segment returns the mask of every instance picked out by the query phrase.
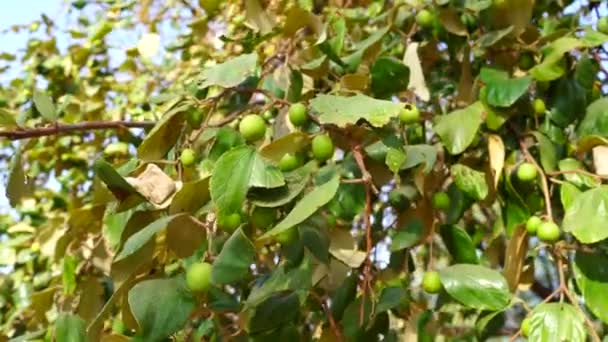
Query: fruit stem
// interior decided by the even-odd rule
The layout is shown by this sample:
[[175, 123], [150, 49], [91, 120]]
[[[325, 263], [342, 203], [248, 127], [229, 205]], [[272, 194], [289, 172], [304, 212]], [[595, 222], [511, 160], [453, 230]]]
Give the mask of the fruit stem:
[[526, 159], [535, 166], [541, 178], [542, 190], [545, 199], [546, 215], [548, 220], [553, 221], [552, 208], [548, 185], [546, 175], [543, 170], [530, 153], [524, 141], [520, 141], [520, 146], [523, 153]]

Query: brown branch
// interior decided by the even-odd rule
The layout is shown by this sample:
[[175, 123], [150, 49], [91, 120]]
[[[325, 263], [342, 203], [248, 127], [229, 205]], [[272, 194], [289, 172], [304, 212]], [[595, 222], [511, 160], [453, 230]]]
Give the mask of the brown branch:
[[331, 329], [338, 342], [342, 342], [344, 341], [344, 337], [343, 337], [339, 327], [330, 309], [327, 305], [325, 300], [315, 293], [314, 292], [310, 292], [313, 297], [318, 301], [326, 315]]
[[17, 140], [54, 135], [73, 134], [79, 132], [83, 132], [95, 130], [118, 129], [137, 128], [148, 128], [154, 126], [156, 122], [146, 121], [139, 122], [125, 121], [89, 121], [75, 124], [57, 124], [49, 126], [36, 128], [27, 128], [17, 129], [10, 131], [0, 131], [0, 138], [7, 138], [10, 140]]

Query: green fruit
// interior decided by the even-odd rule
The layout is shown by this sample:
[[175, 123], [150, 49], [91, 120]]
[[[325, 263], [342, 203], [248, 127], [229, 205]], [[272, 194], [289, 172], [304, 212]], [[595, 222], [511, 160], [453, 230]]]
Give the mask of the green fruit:
[[532, 68], [533, 67], [535, 62], [533, 54], [529, 52], [523, 52], [520, 56], [518, 64], [519, 64], [520, 69], [524, 70], [528, 70]]
[[550, 243], [557, 241], [561, 235], [559, 227], [554, 222], [550, 221], [546, 221], [541, 223], [538, 227], [537, 231], [537, 235], [540, 240], [545, 242]]
[[424, 9], [420, 11], [419, 11], [416, 16], [416, 23], [420, 26], [424, 28], [431, 28], [435, 19], [434, 14], [428, 10]]
[[275, 236], [275, 241], [281, 244], [282, 245], [289, 245], [296, 241], [298, 238], [298, 231], [296, 228], [292, 227], [280, 233]]
[[448, 194], [444, 192], [438, 192], [433, 195], [432, 200], [432, 204], [433, 208], [440, 210], [445, 210], [449, 209], [450, 205], [450, 198]]
[[260, 115], [251, 114], [244, 117], [241, 121], [239, 125], [239, 130], [244, 139], [249, 142], [258, 140], [264, 137], [266, 130], [266, 125], [264, 120]]
[[533, 235], [537, 233], [538, 228], [542, 222], [542, 221], [539, 217], [535, 216], [532, 216], [527, 220], [526, 225], [526, 229], [528, 233]]
[[300, 165], [300, 161], [298, 157], [295, 155], [289, 153], [285, 153], [279, 162], [279, 169], [284, 172], [287, 172], [295, 169]]
[[324, 134], [325, 135], [319, 135], [315, 137], [312, 141], [312, 152], [314, 157], [317, 161], [322, 162], [327, 160], [334, 156], [334, 147], [333, 143], [331, 139], [328, 135]]
[[196, 292], [206, 292], [210, 288], [211, 284], [211, 275], [212, 265], [208, 263], [203, 262], [199, 262], [191, 265], [188, 269], [186, 275], [186, 282], [191, 291]]
[[605, 34], [608, 34], [608, 17], [603, 17], [599, 19], [598, 22], [597, 27], [598, 25], [598, 31]]
[[185, 148], [182, 152], [180, 156], [180, 160], [181, 164], [185, 167], [189, 167], [193, 165], [194, 165], [196, 159], [196, 155], [195, 151], [189, 148]]
[[540, 115], [544, 115], [546, 111], [546, 106], [543, 100], [539, 98], [538, 98], [533, 101], [533, 106], [535, 114]]
[[523, 163], [518, 167], [517, 172], [517, 177], [520, 181], [527, 182], [535, 180], [537, 176], [538, 172], [536, 168], [533, 164], [529, 163]]
[[193, 110], [188, 113], [186, 118], [188, 123], [192, 128], [196, 128], [200, 127], [204, 117], [204, 115], [203, 111], [199, 110]]
[[402, 123], [407, 124], [416, 122], [420, 120], [420, 113], [418, 109], [415, 105], [411, 104], [407, 104], [405, 107], [400, 110], [399, 114], [399, 118]]
[[301, 103], [296, 103], [292, 105], [291, 105], [288, 111], [289, 120], [294, 126], [299, 127], [304, 126], [308, 121], [308, 117], [306, 111], [306, 107]]
[[435, 294], [440, 292], [442, 288], [442, 285], [440, 280], [439, 273], [435, 271], [430, 271], [425, 273], [423, 277], [422, 284], [424, 291], [431, 294]]
[[530, 332], [530, 318], [528, 317], [526, 317], [522, 322], [520, 327], [522, 336], [524, 337], [528, 337]]
[[274, 208], [256, 207], [252, 212], [250, 217], [250, 221], [253, 226], [258, 229], [264, 230], [272, 225], [276, 222], [277, 212]]
[[263, 118], [267, 121], [268, 121], [274, 118], [275, 117], [275, 113], [271, 110], [266, 110], [262, 115]]
[[228, 215], [222, 216], [218, 219], [218, 225], [221, 229], [226, 231], [231, 232], [235, 230], [240, 226], [241, 222], [241, 215], [237, 213], [233, 213]]

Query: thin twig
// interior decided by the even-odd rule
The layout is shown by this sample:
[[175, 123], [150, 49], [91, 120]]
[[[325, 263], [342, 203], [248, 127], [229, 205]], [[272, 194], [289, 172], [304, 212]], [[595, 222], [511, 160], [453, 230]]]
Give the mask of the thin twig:
[[89, 121], [75, 124], [54, 124], [49, 126], [36, 128], [20, 128], [10, 131], [0, 131], [0, 138], [7, 138], [11, 140], [17, 140], [54, 135], [67, 134], [73, 134], [79, 132], [83, 132], [95, 130], [116, 129], [139, 128], [148, 128], [154, 126], [156, 122], [148, 121], [135, 122], [131, 121]]
[[325, 301], [325, 300], [315, 293], [314, 292], [310, 292], [313, 297], [319, 302], [328, 319], [329, 324], [332, 331], [338, 342], [342, 342], [345, 340], [344, 339], [341, 332], [339, 327], [335, 320], [331, 311], [327, 305]]
[[526, 145], [523, 141], [520, 141], [520, 146], [523, 153], [527, 160], [533, 164], [536, 168], [541, 178], [542, 187], [542, 191], [544, 196], [546, 209], [546, 213], [548, 220], [553, 221], [552, 208], [551, 200], [550, 198], [549, 189], [546, 176], [543, 170], [530, 153]]

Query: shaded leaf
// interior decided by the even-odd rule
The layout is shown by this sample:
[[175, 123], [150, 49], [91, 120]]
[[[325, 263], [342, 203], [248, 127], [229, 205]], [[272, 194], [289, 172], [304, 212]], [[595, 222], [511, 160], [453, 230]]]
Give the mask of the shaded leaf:
[[598, 242], [608, 238], [608, 228], [605, 223], [608, 222], [608, 186], [602, 186], [584, 192], [575, 197], [572, 203], [566, 210], [562, 224], [565, 231], [570, 232], [581, 242], [586, 244]]
[[590, 311], [604, 322], [608, 322], [608, 299], [605, 295], [608, 290], [608, 256], [599, 251], [593, 252], [577, 251], [575, 255], [573, 266], [573, 271], [577, 286], [585, 300], [585, 305]]
[[273, 228], [262, 235], [259, 239], [264, 239], [281, 233], [301, 223], [313, 214], [320, 208], [329, 202], [333, 198], [337, 191], [340, 184], [340, 177], [337, 175], [322, 185], [316, 187], [310, 192], [303, 196], [302, 198], [294, 207], [285, 218], [281, 221]]
[[397, 93], [407, 89], [409, 81], [409, 68], [400, 61], [390, 57], [381, 57], [376, 60], [371, 69], [371, 88], [374, 95], [381, 97], [386, 97]]
[[254, 246], [241, 229], [237, 229], [226, 242], [213, 264], [211, 276], [212, 283], [217, 285], [233, 283], [243, 279], [248, 273], [250, 265], [254, 262], [255, 252]]
[[55, 332], [54, 336], [57, 341], [76, 342], [83, 342], [87, 341], [85, 334], [85, 323], [83, 319], [76, 315], [69, 313], [60, 313], [55, 322]]
[[254, 53], [250, 54], [243, 54], [237, 57], [232, 58], [220, 64], [207, 68], [200, 74], [203, 81], [201, 87], [208, 87], [214, 85], [226, 88], [237, 86], [250, 76], [254, 74], [257, 64], [257, 54]]
[[453, 259], [454, 263], [461, 263], [474, 264], [478, 263], [478, 259], [475, 246], [466, 231], [454, 225], [442, 225], [440, 228], [440, 234], [449, 252]]
[[138, 157], [142, 160], [159, 160], [164, 158], [167, 153], [171, 150], [177, 141], [186, 122], [184, 118], [185, 111], [191, 109], [191, 104], [187, 101], [182, 101], [181, 97], [177, 97], [172, 101], [162, 107], [161, 113], [162, 117], [150, 131], [142, 142], [138, 147]]
[[125, 243], [119, 254], [115, 257], [115, 262], [124, 259], [129, 256], [136, 252], [142, 247], [159, 232], [165, 229], [172, 220], [184, 214], [174, 214], [176, 215], [166, 216], [161, 218], [149, 224], [145, 227], [136, 233], [129, 237], [129, 238]]
[[480, 78], [486, 85], [487, 92], [486, 99], [488, 104], [495, 107], [511, 107], [522, 95], [526, 93], [532, 81], [532, 78], [528, 76], [517, 78], [510, 78], [507, 72], [486, 67], [481, 69]]
[[182, 328], [187, 321], [190, 314], [195, 306], [195, 300], [191, 292], [186, 286], [184, 279], [180, 278], [159, 279], [145, 280], [134, 286], [128, 293], [128, 300], [131, 311], [139, 326], [142, 339], [146, 341], [162, 341], [170, 335]]

